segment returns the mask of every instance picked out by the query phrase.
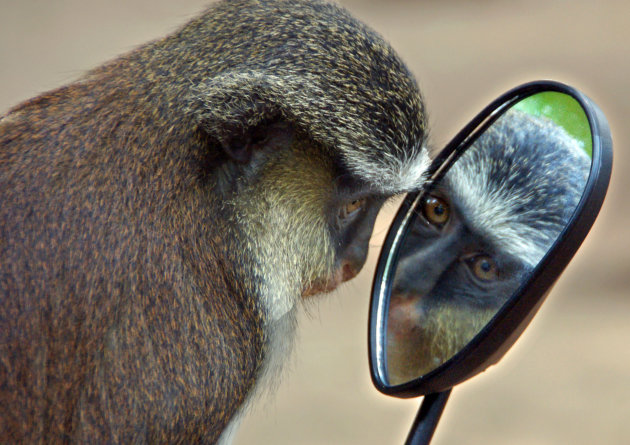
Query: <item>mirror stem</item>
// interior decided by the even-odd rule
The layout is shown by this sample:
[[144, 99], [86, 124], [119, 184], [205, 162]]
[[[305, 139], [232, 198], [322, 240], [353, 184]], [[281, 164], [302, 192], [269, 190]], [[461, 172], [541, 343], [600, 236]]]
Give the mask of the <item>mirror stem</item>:
[[447, 401], [450, 395], [452, 388], [447, 389], [449, 390], [437, 393], [427, 394], [424, 398], [406, 441], [404, 445], [429, 445]]

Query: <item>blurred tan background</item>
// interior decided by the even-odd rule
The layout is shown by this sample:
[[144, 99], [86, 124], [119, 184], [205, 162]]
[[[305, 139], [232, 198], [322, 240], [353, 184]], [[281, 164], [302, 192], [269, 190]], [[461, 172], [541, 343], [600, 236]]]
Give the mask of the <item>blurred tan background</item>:
[[[409, 1], [346, 0], [341, 3], [382, 34], [399, 51], [417, 77], [430, 111], [433, 146], [442, 147], [480, 108], [507, 89], [530, 80], [551, 78], [573, 85], [594, 99], [608, 116], [616, 149], [613, 176], [607, 200], [595, 227], [528, 330], [498, 366], [454, 389], [433, 444], [504, 444], [630, 444], [630, 322], [630, 243], [629, 156], [630, 126], [625, 121], [630, 115], [630, 3], [626, 0]], [[404, 440], [420, 400], [398, 400], [381, 395], [371, 386], [367, 360], [367, 312], [375, 257], [393, 208], [378, 223], [371, 258], [360, 278], [312, 305], [301, 321], [300, 334], [290, 366], [276, 396], [257, 404], [237, 436], [236, 444], [398, 444]], [[0, 114], [17, 102], [77, 78], [82, 72], [142, 43], [175, 29], [207, 4], [207, 0], [0, 0]]]

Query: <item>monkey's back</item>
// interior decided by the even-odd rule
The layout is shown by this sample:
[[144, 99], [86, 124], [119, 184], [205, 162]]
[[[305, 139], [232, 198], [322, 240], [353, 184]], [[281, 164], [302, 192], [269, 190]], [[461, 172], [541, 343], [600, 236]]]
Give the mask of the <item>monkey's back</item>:
[[[202, 187], [198, 169], [199, 144], [183, 120], [174, 131], [164, 131], [165, 121], [147, 103], [159, 109], [160, 101], [137, 100], [138, 91], [130, 87], [122, 76], [95, 77], [41, 96], [14, 109], [0, 123], [0, 351], [1, 437], [54, 441], [68, 438], [126, 442], [140, 437], [150, 440], [216, 438], [247, 393], [235, 383], [223, 380], [224, 370], [234, 356], [244, 357], [238, 380], [251, 387], [261, 362], [263, 338], [258, 308], [244, 297], [246, 289], [234, 289], [227, 269], [231, 259], [229, 239], [210, 210], [212, 198]], [[244, 330], [255, 341], [236, 346], [228, 339], [242, 335]], [[214, 412], [212, 406], [226, 406], [225, 412]]]

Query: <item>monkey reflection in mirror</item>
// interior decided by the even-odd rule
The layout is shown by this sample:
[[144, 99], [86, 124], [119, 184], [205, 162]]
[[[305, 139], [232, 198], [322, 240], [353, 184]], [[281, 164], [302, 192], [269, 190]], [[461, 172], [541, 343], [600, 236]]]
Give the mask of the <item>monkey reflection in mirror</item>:
[[374, 220], [382, 202], [390, 196], [419, 188], [429, 161], [425, 144], [426, 124], [422, 99], [412, 75], [386, 41], [338, 7], [315, 0], [220, 1], [174, 34], [141, 47], [94, 70], [76, 82], [27, 101], [7, 112], [0, 123], [0, 442], [169, 443], [224, 443], [252, 395], [275, 379], [284, 352], [290, 349], [299, 299], [331, 290], [358, 273], [364, 263]]
[[[436, 187], [419, 202], [410, 231], [400, 248], [399, 261], [395, 274], [387, 322], [387, 371], [390, 384], [401, 384], [422, 376], [439, 366], [463, 348], [487, 323], [516, 290], [524, 278], [539, 262], [564, 228], [577, 206], [583, 192], [590, 169], [591, 160], [579, 143], [553, 121], [511, 109], [489, 127], [455, 163]], [[589, 125], [584, 114], [584, 125]]]

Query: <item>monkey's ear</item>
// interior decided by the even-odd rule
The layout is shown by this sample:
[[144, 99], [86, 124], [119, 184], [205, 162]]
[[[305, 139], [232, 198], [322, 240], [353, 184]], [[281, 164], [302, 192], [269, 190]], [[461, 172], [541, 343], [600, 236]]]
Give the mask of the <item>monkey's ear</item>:
[[195, 116], [198, 128], [217, 141], [225, 153], [236, 162], [243, 163], [249, 162], [254, 152], [263, 145], [266, 140], [266, 128], [269, 123], [281, 117], [280, 109], [272, 98], [274, 88], [271, 80], [266, 75], [255, 72], [245, 73], [226, 73], [212, 79], [197, 87], [191, 108]]
[[224, 128], [224, 136], [218, 140], [224, 152], [234, 161], [240, 163], [248, 163], [251, 159], [253, 153], [261, 148], [268, 141], [268, 126], [273, 118], [264, 120], [253, 127], [245, 128], [238, 128], [230, 129]]

